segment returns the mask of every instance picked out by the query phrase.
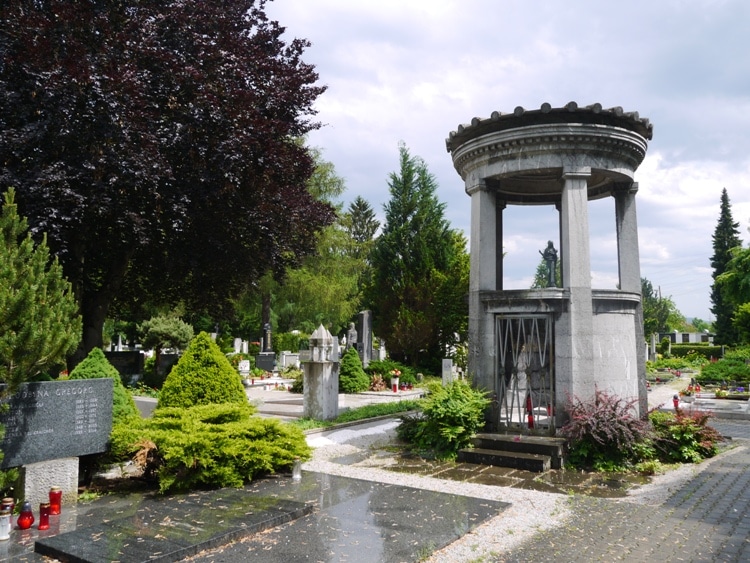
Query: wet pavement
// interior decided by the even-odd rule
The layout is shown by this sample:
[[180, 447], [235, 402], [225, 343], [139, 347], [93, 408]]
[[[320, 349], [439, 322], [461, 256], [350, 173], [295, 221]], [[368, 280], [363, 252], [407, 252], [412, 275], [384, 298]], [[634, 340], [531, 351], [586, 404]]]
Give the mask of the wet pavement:
[[[508, 505], [503, 503], [303, 471], [301, 482], [284, 476], [258, 480], [241, 489], [225, 489], [162, 497], [151, 494], [106, 497], [78, 508], [77, 530], [37, 540], [36, 552], [63, 560], [101, 562], [177, 561], [238, 540], [232, 547], [244, 554], [239, 560], [246, 558], [262, 563], [304, 561], [414, 561], [452, 542], [487, 519], [495, 516]], [[223, 551], [213, 552], [197, 557], [193, 561], [217, 561]], [[40, 561], [37, 554], [13, 560]]]

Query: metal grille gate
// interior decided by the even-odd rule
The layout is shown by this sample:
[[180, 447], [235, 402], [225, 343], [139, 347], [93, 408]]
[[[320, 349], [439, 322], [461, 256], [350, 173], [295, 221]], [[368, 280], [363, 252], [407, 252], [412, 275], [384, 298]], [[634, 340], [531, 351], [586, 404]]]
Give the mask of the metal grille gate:
[[495, 332], [497, 339], [497, 361], [499, 426], [509, 428], [545, 429], [554, 434], [554, 419], [555, 403], [552, 343], [552, 317], [547, 315], [495, 315]]

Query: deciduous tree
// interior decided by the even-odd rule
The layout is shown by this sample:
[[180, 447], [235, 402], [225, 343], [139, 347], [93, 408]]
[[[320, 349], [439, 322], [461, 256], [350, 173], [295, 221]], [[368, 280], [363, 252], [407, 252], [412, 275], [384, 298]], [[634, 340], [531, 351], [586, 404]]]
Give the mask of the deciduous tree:
[[123, 2], [116, 0], [19, 0], [0, 3], [0, 182], [18, 187], [18, 202], [38, 240], [47, 231], [50, 245], [71, 282], [83, 317], [83, 341], [79, 356], [102, 344], [102, 326], [113, 302], [132, 312], [144, 301], [161, 304], [184, 302], [188, 311], [208, 311], [218, 317], [231, 296], [270, 270], [279, 274], [314, 248], [316, 232], [334, 219], [332, 207], [311, 197], [306, 184], [313, 170], [312, 157], [298, 139], [318, 125], [311, 121], [314, 100], [323, 92], [313, 67], [301, 59], [308, 44], [305, 40], [281, 41], [282, 26], [266, 18], [263, 0], [185, 2], [178, 0]]

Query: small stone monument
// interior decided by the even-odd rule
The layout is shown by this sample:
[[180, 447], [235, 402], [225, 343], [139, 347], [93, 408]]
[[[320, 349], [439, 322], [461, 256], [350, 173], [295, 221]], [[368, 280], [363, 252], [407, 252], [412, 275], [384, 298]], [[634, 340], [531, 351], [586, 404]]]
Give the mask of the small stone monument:
[[320, 325], [309, 338], [310, 359], [303, 363], [303, 417], [321, 420], [332, 420], [338, 416], [339, 360], [338, 355], [338, 340], [331, 335], [329, 331]]
[[452, 382], [454, 377], [453, 370], [453, 363], [452, 359], [448, 358], [444, 358], [442, 361], [442, 384], [447, 385]]

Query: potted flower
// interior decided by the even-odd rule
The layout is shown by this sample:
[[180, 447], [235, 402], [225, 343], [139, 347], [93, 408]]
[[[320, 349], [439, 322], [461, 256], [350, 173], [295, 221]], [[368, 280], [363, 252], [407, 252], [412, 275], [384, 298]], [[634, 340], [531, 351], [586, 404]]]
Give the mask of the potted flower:
[[694, 401], [695, 390], [693, 384], [687, 386], [687, 388], [679, 391], [679, 394], [683, 402], [689, 403]]

